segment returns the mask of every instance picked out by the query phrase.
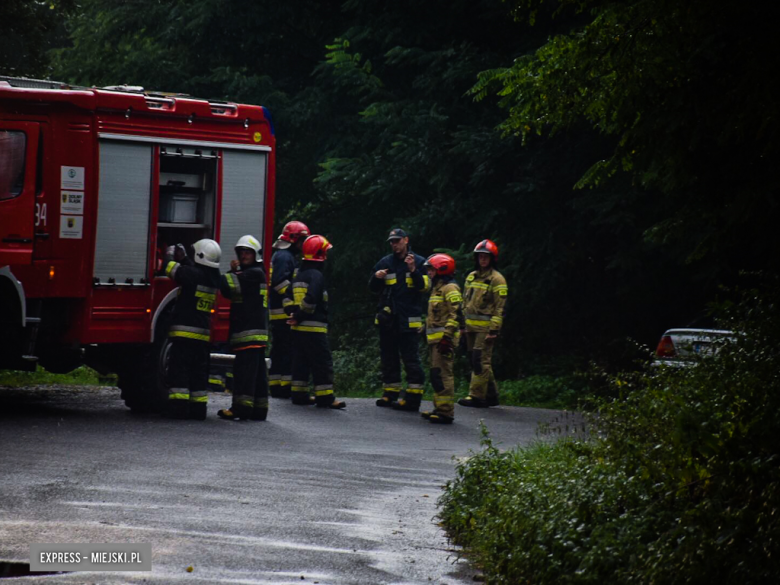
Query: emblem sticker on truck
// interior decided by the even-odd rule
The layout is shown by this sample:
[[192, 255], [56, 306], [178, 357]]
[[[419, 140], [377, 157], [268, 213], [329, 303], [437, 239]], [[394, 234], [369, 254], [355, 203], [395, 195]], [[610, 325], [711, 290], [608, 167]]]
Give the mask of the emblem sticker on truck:
[[61, 189], [66, 190], [84, 190], [84, 167], [79, 167], [61, 166]]
[[61, 205], [60, 210], [62, 214], [83, 215], [84, 194], [83, 192], [61, 191]]
[[83, 216], [66, 216], [64, 215], [60, 217], [60, 228], [59, 237], [62, 239], [82, 239], [83, 229]]

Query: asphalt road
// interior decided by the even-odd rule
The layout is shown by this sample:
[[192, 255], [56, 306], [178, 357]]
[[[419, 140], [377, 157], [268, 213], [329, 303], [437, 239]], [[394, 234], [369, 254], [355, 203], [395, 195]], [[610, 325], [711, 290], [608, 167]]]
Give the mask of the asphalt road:
[[478, 571], [461, 559], [436, 522], [436, 502], [446, 481], [454, 477], [457, 460], [480, 448], [479, 420], [483, 418], [494, 440], [506, 448], [539, 439], [538, 425], [550, 422], [572, 432], [576, 419], [556, 411], [508, 407], [480, 410], [458, 407], [454, 426], [434, 426], [415, 414], [376, 408], [373, 399], [349, 399], [347, 410], [335, 411], [298, 406], [273, 398], [267, 422], [234, 422], [217, 419], [216, 410], [229, 406], [230, 396], [211, 394], [207, 421], [172, 421], [149, 415], [134, 415], [124, 407], [115, 388], [60, 387], [0, 388], [0, 560], [28, 563], [30, 543], [152, 543], [153, 572], [76, 573], [22, 578], [22, 582], [61, 583], [299, 583], [342, 584], [471, 583]]

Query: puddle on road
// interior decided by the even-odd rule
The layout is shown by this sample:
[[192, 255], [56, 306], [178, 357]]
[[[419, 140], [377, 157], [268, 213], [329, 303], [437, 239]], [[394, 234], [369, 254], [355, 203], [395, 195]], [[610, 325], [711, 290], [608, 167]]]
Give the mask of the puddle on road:
[[69, 573], [67, 572], [60, 571], [48, 572], [31, 572], [29, 563], [15, 562], [0, 561], [0, 579], [30, 576], [61, 575]]

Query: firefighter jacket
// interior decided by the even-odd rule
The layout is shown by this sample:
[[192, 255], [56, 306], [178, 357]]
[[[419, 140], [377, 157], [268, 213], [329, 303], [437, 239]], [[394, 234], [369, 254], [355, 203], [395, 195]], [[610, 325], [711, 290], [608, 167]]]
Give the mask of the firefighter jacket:
[[460, 312], [462, 301], [460, 287], [452, 281], [451, 277], [435, 277], [428, 305], [428, 310], [426, 324], [426, 335], [428, 344], [436, 344], [445, 338], [452, 342], [452, 346], [457, 346], [460, 338]]
[[465, 287], [464, 311], [466, 323], [466, 330], [470, 332], [478, 332], [485, 331], [498, 332], [502, 327], [508, 290], [505, 278], [492, 267], [485, 270], [472, 271], [466, 278]]
[[248, 268], [241, 267], [238, 271], [232, 271], [222, 275], [220, 289], [223, 295], [231, 301], [230, 318], [229, 341], [230, 347], [237, 350], [252, 347], [265, 347], [268, 341], [267, 318], [267, 286], [265, 273], [261, 264], [256, 263]]
[[173, 313], [172, 324], [168, 332], [169, 337], [193, 339], [206, 342], [210, 342], [211, 316], [220, 282], [220, 274], [219, 269], [193, 263], [188, 257], [181, 263], [171, 261], [166, 264], [165, 274], [180, 286]]
[[291, 284], [297, 265], [294, 253], [288, 249], [280, 249], [275, 251], [272, 257], [270, 273], [270, 296], [269, 300], [270, 310], [270, 321], [287, 321], [287, 315], [284, 310], [284, 300], [287, 294], [289, 285]]
[[297, 323], [290, 328], [294, 331], [299, 331], [317, 333], [327, 333], [328, 317], [327, 310], [328, 298], [321, 263], [304, 261], [290, 285], [287, 295], [286, 310]]
[[[394, 254], [390, 254], [381, 259], [374, 267], [369, 283], [369, 287], [372, 292], [380, 293], [379, 315], [391, 316], [392, 324], [398, 327], [401, 331], [420, 330], [422, 326], [422, 306], [423, 294], [430, 289], [430, 281], [423, 267], [425, 260], [422, 256], [411, 252], [415, 259], [415, 272], [409, 272], [404, 258], [399, 258]], [[387, 269], [384, 279], [380, 279], [375, 276], [376, 271]]]

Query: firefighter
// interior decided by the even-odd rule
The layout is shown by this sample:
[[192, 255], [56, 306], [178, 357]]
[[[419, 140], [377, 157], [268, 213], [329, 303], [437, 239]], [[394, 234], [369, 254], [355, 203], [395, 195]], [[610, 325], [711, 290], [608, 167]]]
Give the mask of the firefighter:
[[[375, 323], [379, 327], [381, 368], [383, 387], [383, 395], [375, 404], [381, 407], [392, 407], [397, 410], [418, 411], [424, 389], [424, 374], [419, 357], [419, 334], [422, 330], [421, 306], [423, 293], [429, 290], [430, 282], [423, 268], [425, 259], [411, 251], [407, 234], [403, 229], [392, 229], [388, 238], [393, 252], [381, 259], [374, 267], [369, 283], [370, 290], [381, 295]], [[407, 389], [402, 393], [401, 380], [401, 359], [406, 371]]]
[[455, 350], [460, 341], [460, 311], [462, 300], [460, 287], [454, 282], [455, 260], [447, 254], [434, 254], [427, 259], [424, 265], [432, 284], [431, 294], [429, 299], [426, 326], [426, 336], [429, 349], [430, 367], [430, 380], [434, 390], [434, 411], [421, 413], [423, 417], [436, 424], [451, 424], [454, 420], [454, 384], [453, 367]]
[[272, 331], [271, 364], [269, 375], [270, 393], [272, 397], [289, 399], [291, 395], [292, 361], [291, 330], [286, 321], [288, 317], [284, 310], [284, 299], [297, 267], [296, 254], [298, 254], [304, 241], [311, 233], [304, 223], [297, 221], [291, 221], [284, 226], [283, 231], [273, 246], [275, 250], [272, 257], [270, 275], [271, 282], [270, 299], [270, 319]]
[[268, 377], [265, 361], [265, 350], [268, 342], [267, 319], [267, 285], [262, 263], [262, 250], [260, 242], [250, 234], [240, 237], [235, 247], [237, 259], [231, 260], [231, 271], [222, 276], [220, 289], [223, 295], [231, 301], [229, 343], [231, 350], [235, 352], [232, 408], [218, 411], [218, 417], [228, 420], [266, 420], [268, 412]]
[[172, 322], [168, 334], [171, 339], [169, 374], [171, 383], [165, 413], [170, 418], [205, 420], [207, 412], [207, 386], [209, 366], [211, 315], [220, 281], [219, 264], [221, 253], [218, 243], [210, 239], [201, 239], [192, 246], [194, 261], [188, 257], [183, 246], [179, 244], [167, 254], [165, 274], [180, 286], [172, 317]]
[[341, 409], [346, 407], [346, 403], [335, 399], [333, 388], [333, 363], [327, 335], [328, 320], [327, 311], [328, 297], [322, 271], [327, 252], [333, 247], [324, 236], [312, 235], [305, 240], [302, 247], [303, 262], [297, 274], [290, 286], [288, 297], [293, 302], [286, 308], [290, 314], [289, 324], [292, 330], [293, 358], [292, 403], [302, 405], [312, 404], [309, 393], [309, 373], [313, 376], [314, 390], [314, 403], [321, 408]]
[[499, 403], [497, 386], [492, 372], [492, 352], [502, 326], [505, 312], [508, 290], [505, 278], [496, 269], [499, 251], [495, 243], [486, 239], [477, 244], [474, 250], [476, 269], [467, 276], [465, 284], [465, 299], [464, 306], [466, 339], [469, 359], [472, 369], [472, 374], [468, 396], [459, 400], [458, 404], [469, 407], [480, 407], [497, 406]]

